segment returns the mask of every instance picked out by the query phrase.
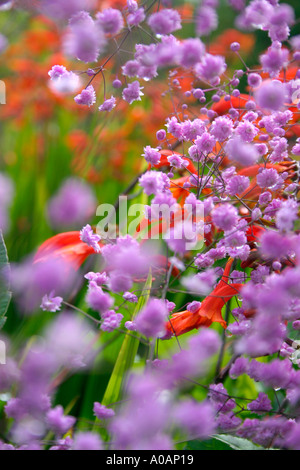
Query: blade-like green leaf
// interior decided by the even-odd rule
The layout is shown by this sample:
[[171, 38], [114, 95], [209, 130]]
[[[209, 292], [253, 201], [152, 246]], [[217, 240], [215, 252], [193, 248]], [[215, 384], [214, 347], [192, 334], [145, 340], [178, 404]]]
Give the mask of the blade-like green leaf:
[[[102, 401], [103, 405], [107, 406], [117, 402], [120, 400], [121, 394], [125, 387], [127, 375], [133, 364], [137, 353], [139, 342], [139, 338], [127, 335], [125, 337], [111, 376]], [[138, 302], [134, 311], [132, 319], [141, 311], [148, 301], [152, 284], [152, 273], [151, 269]]]
[[250, 441], [246, 439], [241, 438], [223, 434], [219, 434], [214, 436], [214, 440], [215, 439], [231, 447], [232, 450], [266, 450], [262, 447], [254, 444]]
[[6, 320], [5, 316], [9, 306], [11, 300], [11, 296], [9, 280], [9, 273], [10, 267], [8, 261], [7, 252], [3, 237], [0, 230], [0, 329], [2, 328]]
[[210, 451], [215, 450], [233, 450], [228, 444], [224, 443], [217, 439], [213, 438], [205, 441], [200, 441], [196, 440], [187, 442], [185, 448], [184, 446], [184, 450], [206, 450]]

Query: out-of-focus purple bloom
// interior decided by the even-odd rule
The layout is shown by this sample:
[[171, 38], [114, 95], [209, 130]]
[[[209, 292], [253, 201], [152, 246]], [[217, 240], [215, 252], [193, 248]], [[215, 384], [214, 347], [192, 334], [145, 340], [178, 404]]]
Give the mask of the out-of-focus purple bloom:
[[130, 26], [137, 26], [142, 22], [145, 20], [146, 16], [145, 11], [143, 7], [141, 7], [134, 11], [131, 11], [127, 18], [127, 21]]
[[238, 163], [243, 166], [250, 166], [254, 164], [258, 160], [259, 156], [258, 152], [254, 145], [245, 143], [239, 137], [235, 136], [228, 141], [225, 148], [228, 155], [230, 159]]
[[217, 78], [218, 78], [225, 72], [226, 68], [226, 63], [224, 57], [207, 53], [205, 54], [200, 63], [195, 66], [195, 72], [198, 77], [210, 81], [208, 82], [213, 82]]
[[158, 12], [152, 14], [148, 19], [148, 23], [150, 27], [154, 33], [160, 35], [164, 35], [169, 34], [181, 28], [181, 19], [179, 14], [176, 10], [170, 9], [165, 9]]
[[72, 94], [77, 91], [78, 91], [81, 85], [79, 77], [75, 73], [66, 71], [66, 72], [59, 75], [54, 71], [54, 78], [51, 78], [49, 85], [52, 90], [57, 93], [62, 95], [67, 94]]
[[91, 348], [93, 341], [95, 337], [95, 333], [92, 327], [85, 319], [76, 317], [73, 313], [62, 313], [50, 326], [46, 331], [45, 339], [48, 350], [51, 355], [51, 359], [57, 368], [63, 366], [72, 369], [77, 369], [85, 366], [90, 363], [92, 353]]
[[167, 320], [168, 316], [168, 311], [164, 302], [158, 299], [150, 299], [148, 303], [144, 309], [140, 312], [135, 321], [137, 330], [141, 333], [147, 337], [158, 337], [164, 334], [165, 329], [164, 326]]
[[69, 416], [65, 416], [64, 413], [63, 407], [59, 405], [49, 411], [48, 412], [46, 416], [47, 423], [50, 429], [57, 435], [62, 435], [64, 434], [72, 428], [76, 421], [75, 417]]
[[95, 0], [68, 0], [68, 2], [61, 2], [61, 0], [41, 0], [40, 4], [41, 11], [47, 15], [50, 16], [56, 20], [67, 20], [77, 13], [82, 10], [88, 10], [92, 9], [95, 5]]
[[52, 227], [61, 229], [63, 228], [67, 229], [76, 228], [86, 222], [94, 213], [96, 206], [96, 200], [93, 192], [89, 185], [77, 178], [68, 178], [63, 184], [57, 193], [50, 200], [48, 204], [48, 216]]
[[86, 301], [88, 304], [92, 309], [101, 313], [106, 311], [110, 309], [112, 307], [113, 303], [113, 299], [109, 294], [104, 292], [101, 287], [92, 283], [91, 283], [86, 297]]
[[286, 66], [288, 62], [288, 55], [289, 53], [287, 49], [282, 49], [280, 44], [279, 46], [273, 44], [270, 48], [269, 46], [267, 53], [262, 55], [260, 58], [261, 65], [264, 72], [269, 74], [271, 78], [277, 77], [282, 68]]
[[266, 110], [271, 111], [279, 111], [283, 106], [285, 102], [286, 98], [286, 89], [284, 84], [279, 81], [275, 80], [265, 80], [261, 85], [255, 92], [255, 99], [259, 107]]
[[100, 53], [102, 53], [106, 44], [106, 40], [103, 32], [100, 28], [89, 15], [82, 15], [82, 12], [74, 17], [70, 23], [69, 29], [64, 38], [64, 44], [63, 42], [64, 51], [67, 55], [78, 59], [86, 63], [92, 62], [96, 62]]
[[99, 436], [98, 434], [90, 432], [80, 432], [75, 435], [73, 444], [72, 449], [78, 451], [97, 451], [102, 450], [103, 446]]
[[218, 16], [214, 8], [212, 8], [208, 6], [203, 5], [197, 10], [196, 17], [196, 34], [200, 36], [206, 36], [208, 35], [218, 27]]
[[192, 67], [199, 63], [205, 51], [205, 47], [201, 40], [197, 38], [191, 38], [183, 41], [180, 47], [180, 56], [179, 60], [180, 64], [186, 68]]
[[198, 403], [191, 400], [185, 401], [179, 404], [174, 412], [174, 418], [176, 423], [187, 432], [189, 437], [197, 436], [197, 438], [201, 440], [208, 439], [214, 433], [216, 425], [214, 419], [215, 412], [213, 407], [207, 402]]
[[59, 258], [54, 256], [44, 261], [34, 262], [30, 259], [25, 260], [22, 264], [16, 265], [12, 265], [11, 274], [12, 288], [17, 297], [20, 306], [27, 314], [32, 313], [40, 306], [43, 296], [53, 291], [59, 295], [64, 296], [68, 291], [74, 281], [75, 273], [71, 268], [70, 264], [62, 258]]
[[103, 10], [96, 15], [97, 20], [96, 23], [99, 24], [102, 29], [106, 34], [115, 35], [119, 33], [122, 29], [124, 25], [124, 21], [121, 13], [119, 10], [112, 8], [108, 8]]

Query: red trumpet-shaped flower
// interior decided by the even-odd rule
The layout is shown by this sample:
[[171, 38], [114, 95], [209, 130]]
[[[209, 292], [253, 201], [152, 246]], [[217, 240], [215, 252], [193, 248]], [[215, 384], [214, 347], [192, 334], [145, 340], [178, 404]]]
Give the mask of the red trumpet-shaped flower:
[[234, 296], [238, 294], [243, 284], [233, 283], [228, 285], [228, 281], [231, 267], [233, 261], [231, 258], [227, 263], [222, 277], [221, 279], [213, 291], [204, 300], [198, 310], [193, 313], [187, 310], [173, 314], [170, 318], [166, 325], [167, 334], [178, 336], [201, 327], [208, 327], [214, 322], [219, 322], [225, 329], [227, 325], [222, 316], [221, 312], [224, 305]]
[[71, 264], [75, 269], [79, 269], [79, 268], [89, 255], [96, 253], [93, 248], [80, 240], [80, 231], [73, 231], [59, 234], [45, 241], [39, 248], [35, 256], [34, 261], [39, 262], [46, 260], [50, 257], [62, 257], [66, 262]]

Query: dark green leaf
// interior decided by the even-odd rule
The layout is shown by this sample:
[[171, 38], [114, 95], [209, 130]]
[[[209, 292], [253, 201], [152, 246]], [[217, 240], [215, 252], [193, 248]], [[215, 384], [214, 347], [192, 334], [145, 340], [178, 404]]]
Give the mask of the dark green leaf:
[[8, 261], [7, 252], [3, 237], [0, 230], [0, 329], [2, 328], [6, 320], [5, 316], [9, 306], [11, 300], [11, 296], [9, 280], [9, 275], [10, 267]]

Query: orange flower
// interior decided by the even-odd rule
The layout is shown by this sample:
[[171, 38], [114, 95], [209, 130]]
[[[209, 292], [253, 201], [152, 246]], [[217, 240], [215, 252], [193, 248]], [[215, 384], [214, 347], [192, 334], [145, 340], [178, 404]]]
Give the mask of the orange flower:
[[213, 322], [217, 322], [221, 324], [223, 328], [226, 328], [226, 323], [222, 316], [221, 312], [224, 305], [234, 296], [239, 292], [243, 284], [231, 283], [233, 284], [228, 284], [228, 280], [233, 259], [230, 259], [226, 265], [223, 276], [213, 291], [205, 298], [200, 307], [196, 312], [192, 313], [187, 310], [173, 314], [165, 325], [169, 334], [179, 336], [192, 330], [210, 326]]

